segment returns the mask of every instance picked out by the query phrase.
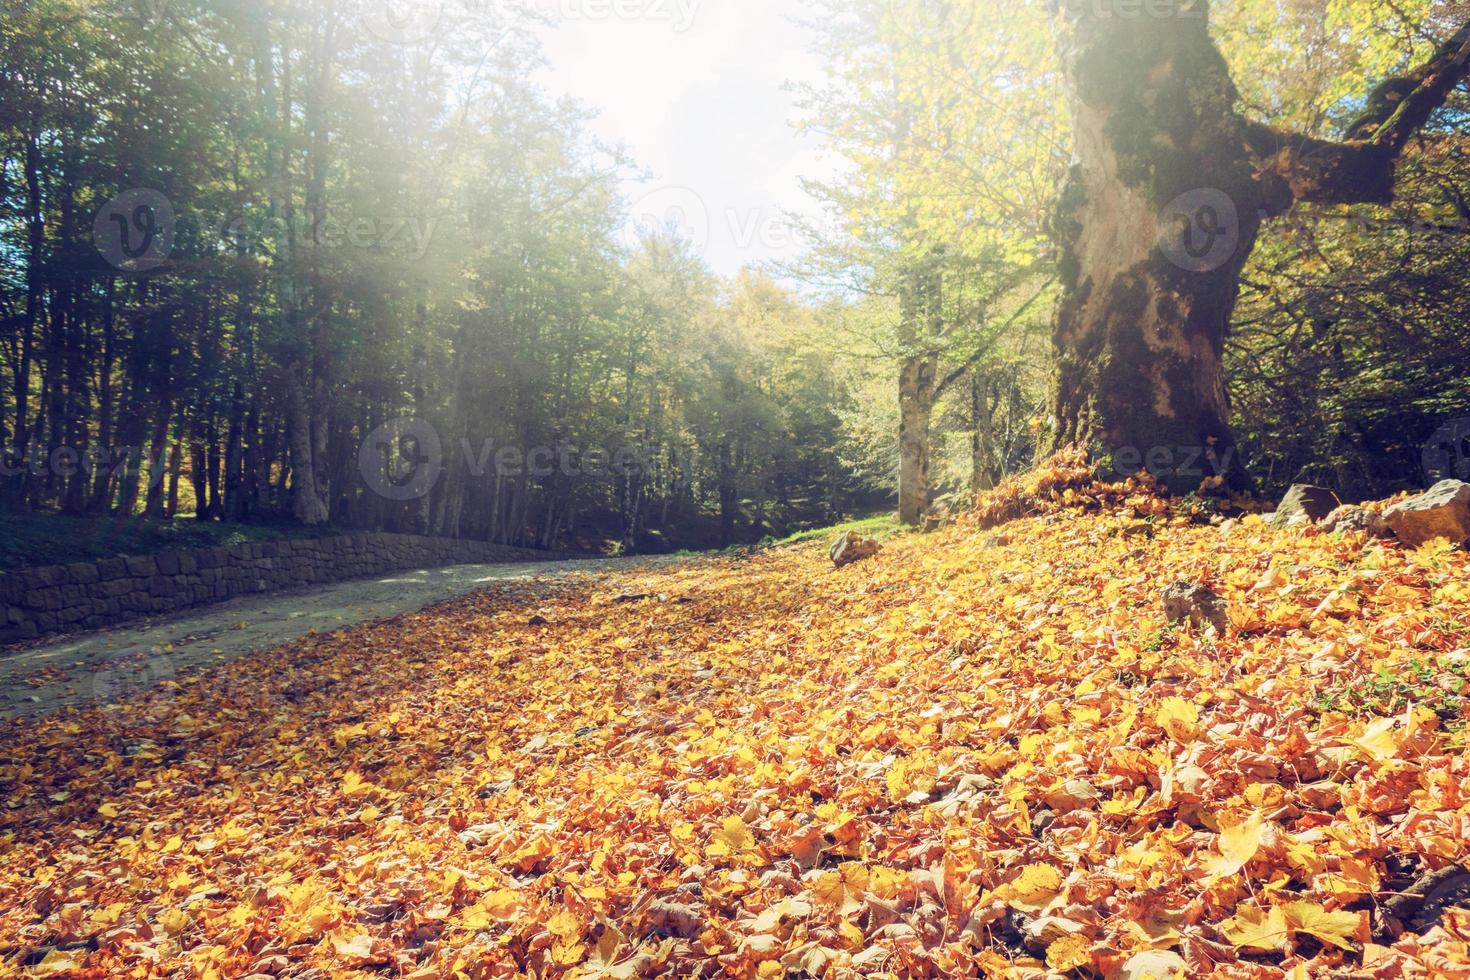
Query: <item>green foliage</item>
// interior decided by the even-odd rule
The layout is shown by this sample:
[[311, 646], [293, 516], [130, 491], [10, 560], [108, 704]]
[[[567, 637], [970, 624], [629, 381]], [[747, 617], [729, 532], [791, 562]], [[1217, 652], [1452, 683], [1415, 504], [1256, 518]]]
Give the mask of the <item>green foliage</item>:
[[[535, 546], [619, 544], [626, 551], [725, 544], [837, 519], [869, 492], [842, 455], [849, 388], [805, 337], [813, 312], [775, 282], [757, 275], [719, 283], [689, 244], [658, 232], [627, 242], [621, 182], [634, 171], [621, 153], [590, 138], [580, 106], [550, 100], [533, 80], [540, 55], [527, 22], [511, 7], [460, 4], [446, 10], [431, 44], [396, 45], [363, 28], [366, 4], [300, 1], [232, 6], [173, 2], [154, 20], [129, 0], [37, 0], [0, 19], [0, 253], [15, 260], [0, 263], [0, 446], [14, 463], [23, 440], [32, 455], [138, 448], [141, 467], [77, 474], [19, 471], [0, 483], [0, 499], [19, 511], [163, 518], [196, 510], [207, 520], [323, 519], [343, 526], [477, 537]], [[427, 497], [398, 503], [371, 492], [359, 472], [359, 450], [380, 425], [409, 417], [431, 425], [444, 445], [444, 474]], [[144, 271], [108, 265], [93, 241], [93, 219], [111, 198], [142, 187], [168, 198], [178, 230], [165, 262]], [[534, 473], [492, 462], [501, 449], [634, 458], [624, 473]]]

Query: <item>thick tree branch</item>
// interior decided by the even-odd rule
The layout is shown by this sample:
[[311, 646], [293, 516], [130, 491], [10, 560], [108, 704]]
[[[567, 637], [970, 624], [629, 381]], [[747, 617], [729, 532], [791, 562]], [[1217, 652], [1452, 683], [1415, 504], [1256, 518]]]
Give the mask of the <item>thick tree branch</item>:
[[1405, 74], [1386, 80], [1372, 92], [1363, 113], [1349, 127], [1344, 141], [1337, 142], [1301, 136], [1248, 120], [1244, 121], [1247, 145], [1258, 161], [1267, 189], [1267, 208], [1273, 213], [1282, 213], [1297, 201], [1337, 204], [1350, 203], [1385, 203], [1392, 199], [1396, 161], [1408, 143], [1470, 73], [1470, 21], [1466, 23], [1425, 62]]

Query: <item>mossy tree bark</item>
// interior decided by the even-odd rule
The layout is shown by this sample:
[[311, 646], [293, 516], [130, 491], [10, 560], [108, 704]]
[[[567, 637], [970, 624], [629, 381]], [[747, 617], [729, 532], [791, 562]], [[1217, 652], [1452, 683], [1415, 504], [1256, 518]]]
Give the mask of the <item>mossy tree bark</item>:
[[1189, 492], [1214, 475], [1239, 488], [1248, 484], [1232, 435], [1222, 355], [1243, 271], [1265, 220], [1286, 213], [1298, 200], [1331, 203], [1382, 202], [1391, 198], [1395, 164], [1405, 145], [1465, 77], [1470, 56], [1470, 23], [1463, 26], [1422, 66], [1380, 87], [1343, 142], [1321, 141], [1272, 129], [1243, 117], [1227, 64], [1210, 36], [1206, 0], [1095, 0], [1061, 5], [1067, 12], [1066, 60], [1077, 155], [1054, 221], [1054, 232], [1064, 245], [1060, 270], [1063, 294], [1053, 335], [1059, 368], [1052, 395], [1056, 447], [1079, 445], [1106, 455], [1124, 473], [1148, 467], [1175, 492]]

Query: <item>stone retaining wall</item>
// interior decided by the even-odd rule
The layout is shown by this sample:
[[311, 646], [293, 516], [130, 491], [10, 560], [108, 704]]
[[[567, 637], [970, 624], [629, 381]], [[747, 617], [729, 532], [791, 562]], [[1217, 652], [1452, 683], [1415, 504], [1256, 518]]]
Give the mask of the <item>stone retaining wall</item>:
[[379, 533], [365, 533], [323, 538], [247, 543], [204, 550], [139, 557], [121, 557], [90, 563], [34, 568], [0, 575], [0, 646], [52, 633], [102, 628], [150, 615], [175, 612], [244, 595], [371, 576], [410, 569], [458, 565], [563, 560], [570, 556], [477, 542]]

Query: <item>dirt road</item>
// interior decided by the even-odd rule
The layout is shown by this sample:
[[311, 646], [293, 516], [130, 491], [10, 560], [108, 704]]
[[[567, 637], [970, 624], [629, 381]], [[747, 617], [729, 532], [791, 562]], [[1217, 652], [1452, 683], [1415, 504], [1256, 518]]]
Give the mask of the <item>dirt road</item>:
[[11, 719], [36, 716], [94, 700], [115, 700], [140, 689], [166, 682], [187, 668], [220, 662], [288, 643], [308, 634], [330, 632], [364, 622], [383, 620], [512, 580], [535, 580], [627, 567], [627, 561], [571, 562], [465, 566], [408, 572], [297, 591], [245, 597], [170, 617], [139, 621], [116, 630], [59, 640], [0, 660], [0, 718]]

